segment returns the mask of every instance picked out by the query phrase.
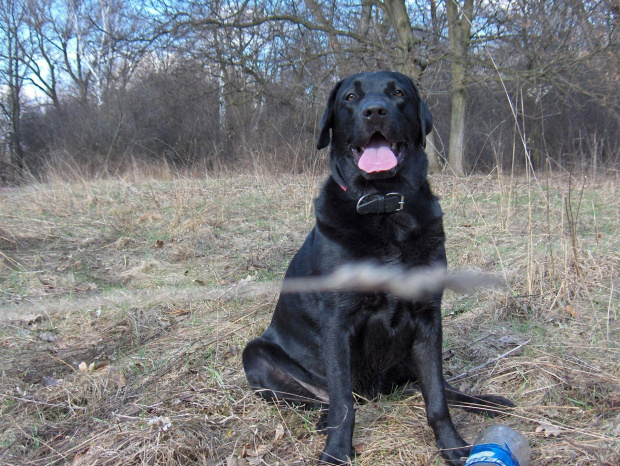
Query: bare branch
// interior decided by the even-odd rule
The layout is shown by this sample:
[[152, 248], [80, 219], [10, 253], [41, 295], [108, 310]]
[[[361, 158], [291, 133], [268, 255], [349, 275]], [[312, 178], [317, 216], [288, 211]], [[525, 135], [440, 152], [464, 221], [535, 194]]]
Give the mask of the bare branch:
[[526, 345], [530, 343], [532, 339], [529, 339], [518, 346], [506, 352], [501, 355], [491, 359], [486, 362], [475, 367], [467, 371], [457, 375], [448, 379], [447, 378], [447, 382], [452, 382], [463, 378], [469, 375], [490, 365], [495, 363], [504, 358], [512, 354], [517, 352]]
[[495, 275], [485, 274], [475, 272], [447, 273], [445, 269], [439, 267], [431, 269], [411, 269], [407, 270], [393, 266], [382, 266], [372, 263], [347, 264], [337, 269], [333, 274], [326, 276], [285, 279], [282, 286], [282, 293], [338, 291], [374, 292], [381, 291], [389, 292], [401, 298], [414, 301], [426, 295], [438, 292], [444, 289], [449, 289], [460, 293], [479, 288], [499, 287], [504, 286], [504, 281]]

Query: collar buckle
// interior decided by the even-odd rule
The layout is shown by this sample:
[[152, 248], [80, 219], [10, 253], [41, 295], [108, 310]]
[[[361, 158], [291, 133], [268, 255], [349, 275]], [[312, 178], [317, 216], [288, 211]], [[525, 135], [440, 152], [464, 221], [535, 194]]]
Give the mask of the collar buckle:
[[359, 199], [357, 205], [357, 212], [362, 215], [369, 214], [392, 213], [402, 211], [404, 207], [404, 202], [405, 196], [399, 193], [392, 192], [387, 194], [366, 194]]
[[395, 196], [398, 198], [397, 207], [394, 211], [395, 212], [403, 211], [404, 205], [405, 196], [399, 193], [389, 193], [385, 196]]

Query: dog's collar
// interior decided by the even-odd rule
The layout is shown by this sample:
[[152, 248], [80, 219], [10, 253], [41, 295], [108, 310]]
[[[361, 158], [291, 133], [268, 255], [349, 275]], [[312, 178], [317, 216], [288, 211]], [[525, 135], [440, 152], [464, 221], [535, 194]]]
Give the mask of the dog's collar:
[[[405, 196], [399, 193], [393, 192], [386, 194], [367, 194], [359, 198], [356, 208], [357, 212], [361, 215], [372, 214], [391, 213], [403, 210]], [[339, 184], [340, 188], [345, 192], [347, 192], [347, 187], [342, 184]]]
[[[403, 210], [404, 206], [404, 195], [398, 193], [392, 192], [387, 194], [368, 194], [361, 196], [358, 200], [356, 208], [357, 212], [361, 215], [372, 214], [391, 213]], [[340, 168], [336, 162], [335, 167], [335, 174], [332, 170], [332, 177], [344, 192], [347, 192], [348, 188], [345, 183]]]
[[405, 196], [399, 193], [392, 192], [387, 194], [368, 194], [359, 198], [356, 209], [358, 213], [362, 215], [371, 214], [391, 213], [403, 210], [404, 206], [404, 200]]

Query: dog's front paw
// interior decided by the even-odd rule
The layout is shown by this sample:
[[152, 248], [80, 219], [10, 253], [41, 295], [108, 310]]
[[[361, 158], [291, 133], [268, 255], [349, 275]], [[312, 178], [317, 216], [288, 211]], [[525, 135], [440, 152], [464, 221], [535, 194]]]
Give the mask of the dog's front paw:
[[342, 441], [335, 441], [328, 437], [328, 441], [319, 459], [319, 464], [338, 464], [336, 465], [350, 464], [355, 457], [355, 452], [350, 442]]
[[469, 445], [458, 436], [458, 437], [449, 442], [437, 441], [437, 447], [439, 448], [441, 456], [448, 465], [462, 465], [471, 452], [471, 445]]
[[319, 458], [319, 465], [328, 464], [333, 464], [338, 465], [351, 464], [352, 460], [355, 456], [355, 452], [351, 451], [348, 455], [337, 452], [331, 452], [331, 453], [326, 450], [324, 450]]

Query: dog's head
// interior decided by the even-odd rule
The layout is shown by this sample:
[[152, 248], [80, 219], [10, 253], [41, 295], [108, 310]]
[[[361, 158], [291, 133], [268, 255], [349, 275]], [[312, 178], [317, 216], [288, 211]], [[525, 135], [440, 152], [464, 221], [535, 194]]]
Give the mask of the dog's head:
[[402, 178], [425, 177], [428, 163], [424, 150], [427, 135], [432, 130], [433, 122], [432, 117], [417, 88], [410, 78], [397, 72], [357, 73], [337, 83], [331, 92], [321, 122], [317, 148], [321, 149], [331, 144], [330, 166], [334, 179], [345, 186], [359, 185], [364, 179], [366, 184], [375, 180], [398, 180]]

